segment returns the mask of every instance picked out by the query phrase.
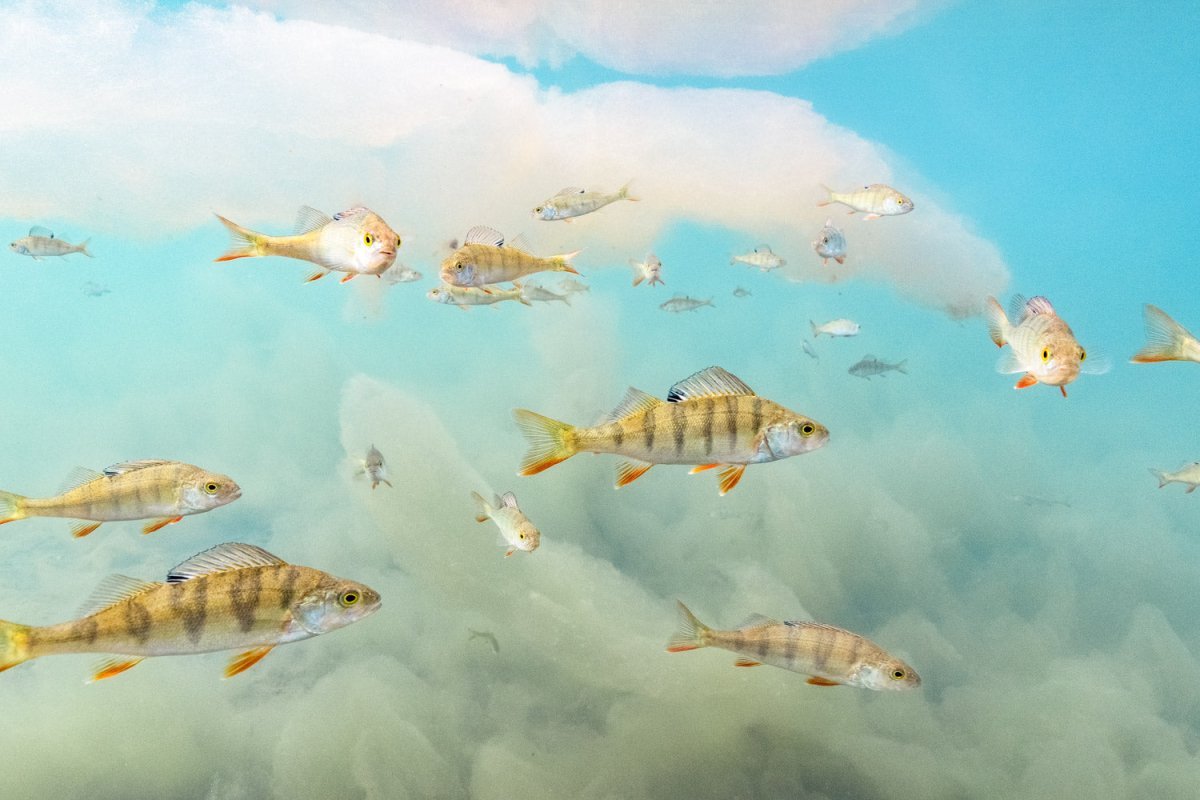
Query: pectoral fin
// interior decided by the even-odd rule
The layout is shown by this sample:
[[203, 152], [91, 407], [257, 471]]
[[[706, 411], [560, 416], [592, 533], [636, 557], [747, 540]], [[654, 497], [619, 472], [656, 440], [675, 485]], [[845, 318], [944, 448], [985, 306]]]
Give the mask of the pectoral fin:
[[616, 488], [622, 487], [636, 480], [648, 471], [654, 465], [647, 463], [636, 463], [628, 461], [621, 461], [617, 467], [617, 475]]
[[310, 282], [318, 280], [324, 277], [328, 274], [326, 271], [320, 270], [311, 274], [306, 278], [304, 282]]
[[113, 677], [124, 672], [140, 663], [144, 658], [140, 657], [130, 658], [122, 658], [114, 657], [99, 662], [91, 678], [91, 682], [97, 681]]
[[231, 659], [224, 672], [224, 677], [228, 678], [237, 675], [253, 666], [264, 657], [273, 649], [273, 645], [250, 649], [236, 655]]
[[81, 538], [88, 535], [98, 529], [102, 523], [96, 522], [80, 522], [72, 525], [70, 529], [74, 538]]
[[747, 658], [740, 658], [735, 662], [735, 666], [740, 667], [752, 667], [759, 666], [763, 663]]
[[739, 464], [726, 466], [719, 474], [719, 484], [720, 494], [723, 496], [733, 489], [739, 482], [746, 468], [746, 464]]
[[839, 682], [826, 679], [820, 677], [815, 676], [808, 678], [806, 682], [811, 685], [818, 686], [837, 686], [841, 685]]
[[1037, 378], [1031, 373], [1026, 373], [1014, 386], [1015, 389], [1022, 389], [1030, 387], [1038, 383]]
[[157, 519], [144, 526], [142, 530], [142, 534], [149, 534], [157, 531], [168, 525], [176, 523], [182, 520], [182, 516], [169, 517]]
[[689, 472], [689, 474], [696, 474], [708, 470], [714, 469], [722, 465], [718, 463], [711, 464], [704, 464], [693, 467]]

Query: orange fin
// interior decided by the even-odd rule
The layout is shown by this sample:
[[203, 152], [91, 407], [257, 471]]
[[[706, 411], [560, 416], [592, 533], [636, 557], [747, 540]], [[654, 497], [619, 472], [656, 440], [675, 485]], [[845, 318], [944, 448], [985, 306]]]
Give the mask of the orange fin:
[[318, 280], [324, 277], [328, 273], [325, 271], [318, 271], [313, 273], [306, 278], [304, 282], [310, 282]]
[[807, 683], [816, 686], [837, 686], [842, 685], [838, 682], [820, 677], [814, 676], [807, 679]]
[[742, 657], [735, 662], [735, 666], [740, 667], [753, 667], [762, 665], [762, 662], [755, 661], [751, 659]]
[[1025, 389], [1038, 383], [1037, 378], [1030, 373], [1026, 373], [1014, 386], [1015, 389]]
[[506, 558], [510, 557], [515, 554], [517, 548], [510, 548], [505, 552], [504, 557]]
[[157, 531], [168, 525], [182, 521], [182, 516], [171, 517], [158, 519], [144, 526], [142, 530], [142, 534], [149, 534]]
[[92, 676], [91, 681], [93, 682], [113, 677], [130, 669], [140, 663], [145, 658], [141, 657], [137, 657], [127, 659], [115, 658], [111, 658], [101, 662], [97, 665], [96, 670]]
[[237, 675], [253, 666], [264, 657], [273, 649], [274, 645], [269, 645], [248, 650], [234, 656], [226, 668], [223, 676], [227, 678]]
[[678, 644], [671, 644], [666, 649], [667, 652], [682, 652], [699, 649], [701, 645], [695, 644], [688, 644], [680, 643]]
[[621, 461], [617, 467], [617, 475], [616, 488], [620, 488], [631, 483], [636, 480], [648, 471], [654, 465], [646, 463], [635, 463], [627, 461]]
[[338, 282], [343, 284], [348, 282], [356, 277], [359, 273], [350, 272]]
[[71, 533], [74, 538], [81, 538], [90, 534], [100, 527], [102, 523], [98, 522], [94, 523], [81, 523], [71, 525]]
[[1067, 393], [1065, 387], [1065, 385], [1060, 385], [1059, 387], [1062, 395], [1065, 399], [1067, 397]]
[[698, 465], [692, 468], [689, 472], [689, 474], [696, 474], [704, 471], [713, 469], [718, 467], [722, 465], [716, 463], [708, 464]]
[[739, 482], [746, 468], [746, 464], [739, 464], [726, 466], [719, 474], [719, 482], [720, 494], [723, 496], [733, 489]]

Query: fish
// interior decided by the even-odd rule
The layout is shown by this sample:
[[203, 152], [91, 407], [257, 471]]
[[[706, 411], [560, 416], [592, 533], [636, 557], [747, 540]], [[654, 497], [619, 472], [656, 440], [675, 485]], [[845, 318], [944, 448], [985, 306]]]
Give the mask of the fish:
[[739, 298], [743, 298], [752, 295], [751, 291], [739, 286], [732, 292], [733, 296]]
[[516, 280], [541, 271], [579, 273], [568, 263], [579, 251], [542, 258], [526, 252], [520, 239], [506, 244], [502, 234], [486, 226], [475, 226], [466, 234], [463, 245], [442, 263], [440, 274], [444, 283], [464, 287], [479, 287]]
[[859, 324], [849, 319], [836, 319], [824, 323], [819, 326], [810, 319], [810, 326], [814, 340], [823, 334], [833, 337], [850, 337], [858, 335], [860, 328]]
[[546, 221], [563, 220], [569, 222], [571, 218], [590, 213], [619, 200], [638, 201], [640, 198], [629, 195], [629, 184], [628, 182], [615, 193], [589, 191], [576, 187], [565, 188], [533, 209], [531, 213], [533, 218]]
[[483, 288], [477, 287], [466, 287], [443, 284], [428, 291], [426, 297], [431, 300], [445, 304], [454, 305], [465, 311], [474, 305], [491, 305], [508, 300], [515, 300], [527, 306], [531, 305], [530, 301], [524, 296], [522, 286], [519, 282], [513, 282], [512, 288], [507, 290], [496, 287]]
[[802, 340], [802, 348], [805, 353], [815, 360], [819, 360], [819, 357], [812, 345], [808, 340]]
[[423, 277], [422, 273], [408, 267], [400, 265], [394, 265], [383, 273], [384, 282], [390, 285], [419, 281]]
[[537, 284], [526, 284], [522, 289], [522, 295], [525, 300], [533, 302], [550, 302], [559, 301], [569, 306], [570, 302], [568, 294], [557, 294]]
[[1194, 462], [1185, 465], [1175, 472], [1165, 472], [1153, 468], [1149, 470], [1158, 480], [1160, 489], [1173, 482], [1177, 482], [1188, 486], [1184, 493], [1192, 493], [1200, 483], [1200, 462]]
[[500, 653], [500, 648], [497, 637], [493, 633], [486, 631], [478, 631], [468, 628], [469, 634], [468, 642], [477, 638], [483, 639], [489, 643], [494, 653]]
[[590, 292], [590, 286], [572, 278], [563, 278], [557, 285], [559, 290], [567, 294]]
[[500, 532], [500, 544], [506, 548], [505, 557], [509, 557], [519, 550], [529, 552], [536, 550], [540, 543], [540, 533], [519, 507], [516, 497], [511, 491], [501, 496], [495, 496], [494, 504], [489, 504], [486, 499], [473, 491], [471, 495], [479, 510], [475, 521], [482, 523], [490, 520], [494, 521]]
[[1000, 348], [1007, 344], [1011, 347], [1001, 358], [996, 368], [998, 372], [1006, 374], [1025, 372], [1014, 388], [1021, 389], [1040, 383], [1058, 387], [1063, 397], [1067, 397], [1066, 386], [1083, 373], [1100, 374], [1108, 369], [1107, 360], [1100, 358], [1089, 359], [1087, 351], [1079, 344], [1070, 328], [1045, 297], [1038, 296], [1028, 300], [1018, 294], [1013, 298], [1010, 314], [1018, 321], [1013, 325], [996, 298], [987, 296], [985, 309], [989, 333], [994, 343]]
[[362, 274], [380, 276], [392, 266], [401, 245], [401, 237], [376, 213], [364, 207], [354, 207], [331, 216], [304, 205], [299, 212], [294, 235], [272, 236], [247, 229], [218, 214], [217, 218], [231, 232], [232, 247], [214, 261], [223, 262], [248, 257], [279, 256], [312, 262], [320, 268], [306, 277], [306, 282], [318, 280], [333, 271], [344, 272], [342, 284]]
[[383, 455], [372, 443], [363, 462], [362, 470], [371, 481], [371, 489], [374, 490], [382, 482], [394, 488], [387, 478], [387, 470]]
[[633, 268], [633, 286], [639, 286], [643, 281], [647, 281], [648, 285], [665, 284], [661, 277], [662, 263], [656, 255], [652, 252], [647, 255], [645, 262], [640, 262], [630, 259], [630, 263]]
[[833, 259], [839, 264], [844, 264], [847, 246], [843, 232], [834, 226], [832, 218], [828, 218], [820, 232], [817, 239], [812, 242], [815, 251], [823, 260], [823, 265], [827, 265], [829, 258]]
[[1144, 308], [1147, 344], [1130, 358], [1132, 363], [1152, 363], [1166, 361], [1191, 361], [1200, 363], [1200, 341], [1182, 326], [1156, 306], [1148, 304]]
[[762, 244], [749, 253], [731, 256], [730, 265], [742, 263], [752, 267], [758, 267], [760, 271], [767, 272], [786, 265], [786, 261], [774, 253], [768, 245]]
[[0, 490], [0, 524], [30, 517], [61, 517], [86, 520], [70, 527], [73, 537], [79, 538], [94, 532], [104, 521], [151, 520], [141, 531], [148, 534], [181, 520], [183, 516], [205, 512], [232, 502], [241, 496], [241, 489], [230, 477], [181, 462], [165, 460], [139, 460], [110, 465], [101, 473], [78, 467], [68, 479], [66, 488], [57, 496], [39, 499]]
[[92, 297], [99, 297], [111, 293], [111, 290], [104, 286], [94, 282], [89, 281], [83, 285], [82, 290], [85, 295]]
[[658, 306], [662, 310], [677, 313], [685, 311], [694, 311], [699, 308], [706, 306], [715, 307], [711, 298], [705, 300], [701, 300], [684, 295], [677, 295]]
[[31, 626], [0, 620], [0, 672], [41, 656], [77, 653], [116, 654], [97, 665], [91, 680], [112, 678], [150, 657], [238, 650], [225, 668], [225, 677], [235, 676], [256, 664], [276, 646], [317, 636], [359, 621], [380, 609], [380, 595], [369, 587], [308, 567], [292, 565], [257, 546], [230, 542], [206, 550], [172, 568], [164, 582], [150, 582], [115, 574], [100, 584], [79, 618], [50, 626]]
[[906, 359], [893, 365], [877, 359], [872, 355], [868, 354], [848, 369], [849, 374], [867, 379], [873, 376], [881, 376], [886, 377], [886, 373], [890, 371], [896, 371], [904, 374], [908, 374], [905, 367]]
[[1031, 495], [1018, 494], [1010, 496], [1012, 500], [1031, 507], [1037, 507], [1048, 508], [1056, 506], [1071, 508], [1070, 503], [1062, 500]]
[[15, 253], [32, 257], [35, 261], [40, 260], [44, 257], [59, 257], [74, 253], [80, 253], [91, 258], [95, 256], [88, 250], [90, 238], [77, 245], [56, 238], [53, 232], [43, 226], [34, 226], [30, 230], [28, 235], [10, 243], [10, 249]]
[[756, 614], [734, 630], [716, 630], [699, 621], [684, 603], [676, 601], [680, 617], [680, 627], [671, 637], [666, 648], [668, 652], [681, 652], [712, 646], [732, 651], [740, 655], [734, 666], [749, 667], [767, 664], [810, 676], [806, 683], [818, 686], [844, 685], [879, 691], [916, 689], [922, 681], [913, 668], [866, 638], [841, 628], [816, 622], [790, 620], [781, 622]]
[[581, 452], [610, 453], [625, 457], [617, 466], [616, 488], [630, 484], [656, 464], [696, 465], [691, 474], [719, 467], [719, 489], [722, 496], [737, 486], [747, 465], [775, 461], [816, 450], [828, 443], [829, 431], [817, 421], [756, 395], [744, 382], [718, 365], [704, 369], [673, 385], [664, 401], [631, 386], [619, 406], [603, 421], [594, 427], [578, 427], [523, 409], [514, 409], [514, 419], [531, 445], [517, 474], [524, 476], [535, 475]]
[[912, 200], [898, 191], [884, 184], [871, 184], [860, 189], [846, 192], [837, 192], [824, 185], [822, 187], [829, 195], [826, 200], [817, 203], [818, 207], [840, 202], [850, 208], [849, 215], [859, 211], [867, 213], [863, 220], [877, 219], [882, 216], [893, 216], [907, 214], [915, 208]]

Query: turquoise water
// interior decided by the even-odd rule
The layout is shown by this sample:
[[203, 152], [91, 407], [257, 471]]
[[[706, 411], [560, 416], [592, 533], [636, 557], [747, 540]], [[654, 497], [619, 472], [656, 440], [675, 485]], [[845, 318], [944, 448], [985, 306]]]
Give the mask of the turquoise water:
[[[31, 519], [4, 526], [0, 618], [37, 625], [72, 619], [95, 585], [113, 572], [159, 581], [173, 565], [220, 542], [241, 541], [377, 589], [384, 608], [352, 627], [278, 649], [242, 676], [221, 680], [228, 653], [156, 659], [93, 685], [91, 655], [41, 658], [2, 673], [0, 798], [398, 798], [1192, 798], [1200, 781], [1197, 498], [1148, 474], [1200, 458], [1193, 437], [1195, 364], [1129, 365], [1143, 341], [1142, 304], [1154, 302], [1195, 332], [1200, 326], [1197, 280], [1196, 12], [1188, 5], [965, 3], [862, 4], [856, 17], [787, 3], [701, 10], [670, 4], [589, 15], [589, 4], [511, 8], [260, 3], [257, 7], [96, 3], [7, 3], [0, 33], [1, 226], [11, 242], [39, 224], [96, 254], [39, 261], [0, 251], [0, 295], [7, 299], [0, 488], [50, 496], [72, 469], [146, 458], [176, 459], [230, 474], [244, 490], [238, 501], [143, 537], [136, 522], [115, 522], [74, 541], [64, 520]], [[526, 446], [510, 415], [515, 406], [586, 424], [615, 407], [630, 384], [663, 397], [674, 382], [713, 364], [830, 428], [831, 442], [818, 452], [750, 469], [733, 493], [718, 497], [713, 474], [662, 465], [615, 493], [615, 457], [581, 455], [532, 478], [515, 475]], [[817, 687], [780, 668], [737, 670], [724, 650], [666, 654], [678, 597], [713, 626], [733, 627], [752, 613], [831, 623], [867, 636], [916, 667], [923, 686], [906, 694]], [[333, 213], [360, 204], [376, 210], [405, 239], [397, 260], [425, 277], [393, 287], [371, 277], [303, 284], [310, 265], [278, 258], [212, 263], [229, 242], [214, 212], [266, 233], [287, 233], [302, 203]], [[477, 223], [525, 236], [536, 254], [571, 252], [591, 291], [562, 304], [456, 310], [425, 299], [449, 244]], [[1108, 374], [1081, 376], [1064, 400], [1052, 386], [1014, 392], [978, 313], [985, 295], [1047, 295], [1089, 351], [1111, 358]], [[540, 549], [506, 558], [468, 496], [512, 490], [543, 534]], [[817, 204], [823, 191], [880, 181], [914, 198], [913, 214], [867, 222]], [[614, 190], [630, 178], [640, 203], [618, 203], [568, 224], [534, 221], [528, 211], [565, 185]], [[809, 244], [828, 216], [847, 234], [848, 263], [824, 268]], [[729, 265], [729, 258], [766, 242], [789, 263], [772, 274]], [[861, 335], [802, 346], [810, 321], [856, 319]], [[372, 491], [356, 468], [372, 443], [385, 455], [392, 484]], [[628, 261], [659, 255], [666, 285], [632, 287]], [[868, 353], [909, 370], [865, 381], [845, 371]], [[658, 306], [679, 292], [716, 306], [672, 315]]]

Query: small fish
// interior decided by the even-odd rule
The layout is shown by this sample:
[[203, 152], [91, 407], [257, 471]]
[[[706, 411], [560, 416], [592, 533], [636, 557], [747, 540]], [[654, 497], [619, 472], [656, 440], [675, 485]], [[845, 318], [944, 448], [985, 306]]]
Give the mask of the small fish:
[[1078, 342], [1067, 323], [1060, 318], [1046, 298], [1038, 296], [1028, 300], [1017, 294], [1012, 300], [1011, 315], [1018, 320], [1014, 326], [995, 297], [987, 296], [985, 312], [990, 336], [999, 348], [1009, 343], [1010, 350], [1002, 356], [996, 368], [998, 372], [1006, 374], [1025, 372], [1014, 388], [1021, 389], [1041, 383], [1059, 387], [1063, 397], [1067, 396], [1065, 386], [1076, 379], [1081, 372], [1095, 374], [1104, 373], [1108, 367], [1107, 360], [1094, 358], [1089, 361], [1087, 352]]
[[1151, 468], [1149, 471], [1158, 479], [1160, 489], [1173, 482], [1177, 482], [1188, 486], [1184, 493], [1192, 493], [1200, 483], [1200, 462], [1194, 462], [1185, 465], [1175, 472], [1166, 472]]
[[543, 258], [530, 254], [523, 249], [523, 242], [519, 239], [506, 245], [503, 234], [485, 226], [475, 226], [466, 235], [463, 245], [442, 263], [440, 274], [444, 283], [464, 287], [472, 286], [479, 287], [516, 280], [531, 274], [544, 271], [578, 273], [568, 262], [581, 251]]
[[805, 353], [815, 360], [819, 360], [819, 357], [812, 345], [808, 340], [802, 340], [802, 348]]
[[738, 298], [743, 298], [752, 295], [751, 291], [739, 286], [740, 287], [736, 287], [732, 294]]
[[872, 355], [868, 354], [848, 369], [849, 374], [867, 379], [875, 375], [886, 377], [886, 373], [890, 371], [897, 371], [903, 374], [908, 374], [905, 368], [906, 359], [893, 365], [877, 359]]
[[372, 444], [368, 451], [364, 460], [362, 470], [368, 477], [371, 481], [371, 489], [373, 490], [377, 487], [379, 483], [386, 483], [389, 487], [393, 486], [387, 478], [387, 468], [383, 457], [376, 447]]
[[491, 305], [508, 300], [514, 300], [528, 306], [532, 304], [524, 297], [521, 283], [513, 282], [512, 288], [507, 290], [494, 286], [486, 288], [474, 287], [465, 287], [443, 284], [428, 291], [426, 295], [428, 299], [445, 304], [454, 305], [465, 311], [474, 305]]
[[676, 313], [686, 311], [694, 311], [699, 308], [706, 306], [715, 307], [711, 298], [705, 300], [701, 300], [684, 295], [677, 295], [658, 306], [662, 310]]
[[786, 264], [785, 260], [774, 253], [768, 245], [763, 244], [755, 248], [752, 252], [731, 257], [730, 264], [742, 263], [752, 267], [756, 267], [765, 272], [780, 268]]
[[468, 628], [469, 634], [468, 642], [478, 638], [483, 639], [489, 643], [494, 653], [500, 653], [500, 646], [497, 638], [493, 633], [485, 631], [478, 631]]
[[108, 679], [133, 667], [146, 658], [239, 649], [224, 671], [229, 678], [253, 666], [276, 646], [317, 636], [353, 623], [377, 611], [381, 604], [380, 595], [369, 587], [311, 568], [290, 564], [254, 545], [226, 542], [203, 552], [171, 569], [165, 582], [148, 582], [114, 574], [100, 584], [79, 619], [37, 628], [0, 620], [0, 672], [40, 656], [76, 653], [119, 654], [98, 664], [91, 680]]
[[535, 302], [550, 302], [559, 301], [570, 306], [569, 295], [565, 294], [557, 294], [537, 284], [526, 284], [522, 290], [522, 295], [525, 300]]
[[590, 292], [590, 286], [572, 278], [563, 278], [557, 285], [559, 290], [567, 294]]
[[647, 281], [648, 285], [665, 284], [661, 277], [662, 263], [655, 254], [650, 252], [643, 263], [630, 259], [630, 264], [633, 268], [633, 286], [639, 286], [643, 281]]
[[472, 491], [472, 497], [479, 509], [476, 521], [482, 523], [490, 519], [495, 522], [500, 532], [500, 544], [506, 548], [505, 557], [510, 557], [518, 550], [529, 552], [536, 550], [540, 543], [540, 534], [538, 530], [520, 509], [514, 494], [510, 492], [495, 497], [494, 506], [477, 493]]
[[423, 276], [421, 272], [402, 265], [395, 265], [385, 271], [382, 276], [385, 283], [392, 285], [403, 283], [413, 282], [421, 280]]
[[1072, 508], [1069, 503], [1061, 500], [1050, 498], [1046, 498], [1038, 496], [1017, 494], [1011, 496], [1012, 500], [1031, 507], [1047, 507], [1059, 506], [1067, 508]]
[[109, 289], [97, 283], [89, 281], [83, 285], [82, 290], [85, 295], [92, 297], [100, 297], [112, 292]]
[[89, 239], [75, 245], [55, 237], [54, 233], [42, 226], [35, 226], [30, 229], [29, 235], [10, 243], [10, 249], [17, 254], [29, 256], [36, 260], [40, 260], [44, 257], [54, 257], [63, 256], [73, 253], [81, 253], [89, 257], [95, 257], [88, 249]]
[[1147, 344], [1129, 360], [1134, 363], [1150, 363], [1166, 361], [1191, 361], [1200, 363], [1200, 341], [1159, 308], [1148, 303], [1145, 307], [1145, 320]]
[[680, 652], [711, 646], [719, 647], [740, 654], [734, 666], [749, 667], [767, 664], [810, 676], [806, 683], [818, 686], [846, 685], [879, 691], [913, 689], [922, 683], [916, 671], [866, 638], [835, 626], [806, 621], [777, 621], [755, 614], [741, 626], [732, 630], [716, 630], [700, 622], [682, 602], [677, 601], [681, 625], [668, 642], [667, 652]]
[[823, 334], [833, 337], [850, 337], [858, 335], [860, 331], [860, 327], [858, 323], [848, 319], [836, 319], [824, 323], [819, 326], [810, 319], [810, 325], [814, 340]]
[[346, 282], [361, 274], [380, 276], [393, 265], [402, 240], [383, 219], [369, 209], [357, 207], [343, 211], [331, 217], [318, 210], [305, 206], [300, 208], [294, 236], [272, 236], [250, 230], [216, 214], [232, 235], [232, 248], [214, 261], [221, 262], [248, 257], [279, 256], [312, 262], [321, 268], [307, 277], [306, 281], [315, 281], [334, 271], [347, 273], [340, 281]]
[[842, 193], [833, 191], [826, 186], [822, 186], [829, 194], [828, 199], [819, 202], [817, 206], [824, 206], [833, 203], [842, 203], [850, 208], [849, 215], [859, 211], [866, 212], [865, 220], [877, 219], [882, 216], [892, 216], [906, 214], [912, 211], [914, 207], [912, 200], [896, 190], [884, 184], [871, 184], [860, 189]]
[[103, 522], [152, 519], [142, 530], [146, 535], [181, 520], [183, 516], [204, 512], [227, 504], [241, 497], [241, 488], [228, 476], [210, 472], [189, 464], [164, 460], [143, 460], [116, 464], [99, 473], [78, 467], [68, 479], [68, 488], [55, 497], [39, 499], [0, 490], [0, 524], [30, 517], [63, 517], [90, 521], [73, 525], [71, 530], [76, 539], [93, 533]]
[[637, 202], [640, 198], [628, 195], [629, 183], [626, 183], [618, 192], [610, 194], [601, 192], [591, 192], [575, 187], [565, 188], [533, 209], [532, 217], [546, 221], [565, 220], [593, 212], [609, 204], [623, 199]]
[[843, 232], [834, 226], [832, 218], [828, 218], [818, 237], [812, 244], [816, 252], [823, 260], [823, 265], [827, 265], [828, 260], [832, 258], [839, 264], [844, 264], [847, 246]]
[[720, 467], [719, 485], [722, 496], [735, 487], [748, 465], [779, 460], [818, 449], [828, 441], [829, 431], [818, 422], [756, 395], [744, 382], [725, 370], [714, 365], [672, 386], [665, 402], [631, 386], [622, 402], [604, 421], [593, 427], [576, 427], [521, 408], [514, 411], [514, 419], [531, 445], [518, 474], [532, 476], [580, 452], [611, 453], [630, 459], [618, 463], [616, 488], [630, 484], [656, 464], [695, 464], [692, 474]]

